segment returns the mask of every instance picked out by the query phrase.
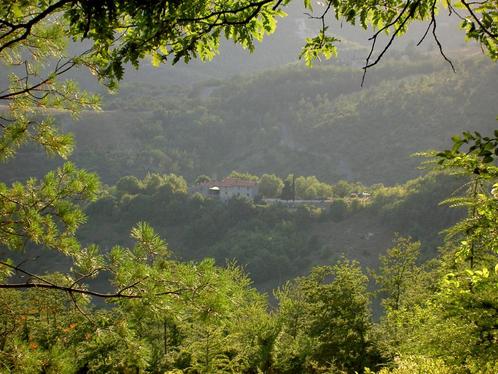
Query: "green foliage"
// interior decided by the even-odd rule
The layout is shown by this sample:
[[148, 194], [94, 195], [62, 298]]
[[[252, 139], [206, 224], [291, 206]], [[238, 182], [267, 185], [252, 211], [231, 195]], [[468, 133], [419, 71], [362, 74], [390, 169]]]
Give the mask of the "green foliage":
[[284, 182], [284, 184], [280, 197], [283, 200], [295, 200], [296, 196], [295, 189], [295, 185], [293, 179], [289, 179], [289, 176]]
[[120, 178], [116, 184], [116, 189], [121, 193], [125, 194], [125, 193], [133, 195], [137, 194], [141, 191], [142, 187], [141, 183], [140, 182], [135, 176], [127, 176]]
[[[250, 281], [238, 266], [231, 265], [224, 269], [217, 268], [211, 259], [196, 263], [182, 263], [170, 259], [167, 247], [147, 224], [139, 224], [130, 233], [136, 243], [132, 248], [115, 247], [105, 256], [99, 256], [95, 249], [77, 257], [75, 270], [95, 275], [103, 268], [111, 275], [111, 282], [118, 291], [114, 296], [113, 309], [92, 311], [86, 298], [70, 291], [62, 295], [56, 288], [49, 290], [34, 289], [27, 292], [1, 289], [1, 321], [3, 328], [0, 337], [0, 361], [3, 367], [12, 369], [70, 373], [80, 371], [96, 373], [144, 370], [153, 367], [160, 371], [179, 368], [203, 372], [239, 372], [266, 366], [267, 354], [259, 340], [271, 333], [273, 327], [266, 310], [266, 303], [263, 297], [250, 287]], [[73, 283], [67, 274], [43, 278], [50, 285]]]
[[[475, 166], [472, 173], [479, 175], [481, 172], [481, 168], [484, 173], [488, 173], [492, 172], [492, 169], [488, 170], [486, 164], [492, 163], [498, 155], [498, 130], [495, 129], [494, 136], [483, 136], [478, 132], [470, 133], [472, 132], [465, 131], [462, 136], [456, 135], [452, 137], [453, 145], [452, 149], [437, 153], [436, 156], [440, 158], [438, 164], [442, 165], [449, 161], [453, 161], [452, 166], [454, 167]], [[464, 144], [469, 145], [468, 152], [461, 152], [461, 149]], [[475, 158], [474, 162], [470, 164], [470, 160], [467, 156], [471, 153]], [[480, 164], [476, 164], [479, 160]]]
[[336, 38], [329, 36], [325, 34], [327, 27], [316, 36], [312, 38], [306, 38], [306, 43], [301, 52], [299, 57], [304, 59], [307, 66], [312, 67], [313, 63], [318, 60], [319, 62], [322, 55], [327, 60], [333, 57], [337, 56], [337, 49], [334, 43], [340, 40]]
[[[66, 40], [63, 27], [59, 22], [33, 26], [36, 36], [30, 35], [26, 39], [20, 38], [19, 45], [14, 42], [19, 35], [17, 30], [10, 34], [2, 28], [0, 32], [3, 36], [0, 53], [0, 67], [6, 70], [9, 78], [8, 85], [1, 95], [6, 107], [2, 109], [0, 141], [0, 161], [5, 161], [13, 157], [21, 146], [29, 142], [34, 142], [42, 146], [49, 155], [56, 155], [67, 158], [73, 150], [73, 140], [70, 134], [61, 134], [52, 117], [46, 114], [66, 111], [76, 118], [84, 109], [99, 110], [99, 97], [79, 89], [77, 83], [71, 80], [60, 80], [59, 76], [78, 63], [75, 59], [65, 59]], [[22, 14], [15, 15], [15, 7], [1, 7], [0, 16], [5, 22], [22, 20], [24, 15], [31, 10], [36, 11], [36, 3], [29, 1], [17, 10]], [[23, 64], [24, 70], [14, 69]], [[59, 64], [50, 64], [54, 60], [59, 60]], [[6, 47], [12, 42], [12, 46]]]
[[379, 345], [384, 355], [393, 358], [399, 355], [413, 330], [413, 325], [411, 321], [413, 311], [420, 307], [431, 297], [437, 277], [434, 271], [434, 265], [431, 261], [420, 266], [420, 242], [415, 242], [410, 239], [396, 235], [393, 241], [393, 247], [387, 250], [386, 254], [379, 257], [380, 262], [378, 270], [372, 274], [378, 287], [378, 291], [381, 296], [381, 303], [384, 309], [384, 313], [375, 329]]
[[328, 216], [334, 221], [339, 222], [346, 218], [346, 215], [347, 217], [349, 211], [348, 206], [344, 199], [334, 199], [332, 203], [330, 205], [328, 211]]
[[280, 305], [279, 316], [282, 325], [282, 329], [276, 343], [278, 359], [277, 366], [282, 365], [282, 372], [315, 372], [313, 368], [351, 372], [362, 372], [367, 365], [376, 364], [377, 356], [374, 343], [371, 339], [370, 296], [367, 290], [368, 279], [363, 273], [358, 263], [344, 260], [333, 266], [314, 268], [309, 276], [299, 278], [285, 286], [276, 293]]
[[[468, 216], [446, 232], [449, 238], [464, 236], [460, 243], [458, 253], [462, 259], [469, 260], [471, 270], [474, 266], [474, 262], [483, 256], [485, 257], [488, 251], [497, 252], [496, 230], [498, 223], [496, 212], [496, 202], [495, 189], [498, 176], [498, 167], [491, 162], [495, 159], [490, 155], [495, 153], [496, 141], [489, 137], [482, 137], [478, 133], [474, 135], [465, 132], [463, 140], [456, 135], [453, 139], [454, 145], [451, 151], [447, 151], [436, 154], [439, 166], [455, 174], [471, 176], [466, 193], [462, 196], [450, 198], [442, 202], [454, 207], [465, 207], [468, 211]], [[460, 152], [461, 146], [471, 141], [475, 142], [466, 153]]]
[[[150, 191], [143, 189], [136, 195], [122, 195], [119, 189], [110, 188], [110, 193], [88, 207], [89, 221], [79, 232], [80, 239], [85, 243], [96, 242], [104, 247], [111, 246], [116, 242], [126, 244], [124, 238], [129, 227], [139, 220], [149, 221], [162, 234], [167, 235], [174, 244], [174, 249], [185, 259], [200, 259], [206, 256], [212, 257], [220, 264], [224, 264], [227, 259], [235, 259], [240, 263], [246, 265], [246, 269], [253, 279], [259, 284], [266, 281], [284, 280], [306, 268], [320, 247], [320, 242], [312, 239], [311, 233], [307, 231], [311, 224], [318, 221], [321, 213], [311, 208], [302, 208], [293, 212], [279, 205], [261, 205], [245, 200], [232, 199], [226, 204], [206, 198], [199, 194], [187, 195], [181, 182], [182, 188], [175, 189], [169, 184]], [[181, 177], [169, 175], [171, 181], [184, 181]], [[146, 183], [140, 180], [141, 185]]]
[[273, 174], [263, 174], [259, 181], [259, 192], [263, 197], [270, 198], [276, 198], [280, 196], [282, 192], [284, 185], [283, 181], [278, 177]]
[[75, 231], [85, 220], [85, 216], [77, 202], [94, 200], [100, 185], [96, 176], [83, 170], [76, 169], [73, 164], [67, 162], [64, 166], [48, 174], [40, 181], [32, 178], [25, 184], [17, 182], [10, 187], [0, 183], [0, 195], [2, 199], [0, 206], [0, 243], [12, 249], [20, 249], [24, 247], [26, 240], [54, 249], [66, 254], [75, 253], [79, 250], [79, 245], [75, 237]]
[[[374, 215], [391, 227], [394, 232], [399, 232], [420, 240], [422, 245], [423, 258], [430, 254], [435, 254], [435, 249], [441, 242], [440, 232], [455, 224], [466, 212], [462, 209], [451, 209], [439, 203], [460, 188], [466, 181], [460, 176], [449, 175], [445, 173], [430, 173], [424, 177], [415, 179], [401, 185], [386, 187], [382, 185], [371, 186], [372, 197], [368, 207]], [[430, 231], [434, 234], [429, 235]]]
[[345, 197], [349, 197], [349, 196], [355, 189], [351, 184], [344, 180], [341, 180], [337, 183], [336, 183], [333, 189], [333, 192], [335, 196], [344, 198]]
[[412, 242], [410, 238], [404, 238], [397, 235], [393, 241], [394, 246], [386, 251], [386, 255], [380, 257], [379, 273], [374, 275], [375, 280], [379, 286], [379, 290], [384, 296], [382, 301], [384, 308], [388, 311], [393, 310], [395, 311], [401, 309], [406, 302], [416, 302], [413, 297], [407, 297], [408, 290], [414, 288], [415, 281], [418, 269], [416, 263], [420, 254], [420, 242]]
[[115, 87], [117, 81], [122, 79], [124, 72], [124, 65], [129, 62], [137, 68], [141, 60], [150, 56], [154, 65], [171, 59], [173, 63], [199, 58], [203, 60], [210, 60], [217, 54], [221, 37], [231, 40], [249, 50], [254, 50], [254, 40], [261, 40], [263, 36], [271, 33], [275, 30], [277, 19], [285, 15], [281, 8], [286, 5], [287, 0], [276, 5], [272, 1], [254, 2], [235, 0], [212, 5], [209, 1], [200, 0], [193, 3], [185, 3], [179, 4], [167, 2], [145, 4], [140, 1], [112, 1], [81, 6], [78, 1], [27, 1], [13, 7], [1, 7], [0, 15], [4, 22], [1, 29], [2, 39], [0, 46], [1, 57], [12, 59], [16, 52], [27, 46], [51, 53], [55, 49], [60, 49], [65, 37], [70, 37], [77, 41], [90, 40], [91, 48], [74, 60], [77, 65], [86, 65], [111, 87]]
[[326, 199], [332, 197], [332, 187], [325, 183], [320, 182], [315, 176], [306, 177], [300, 176], [295, 179], [296, 198], [303, 199], [311, 200], [320, 199]]
[[[50, 366], [45, 369], [67, 367], [68, 372], [83, 368], [94, 372], [133, 369], [164, 371], [234, 372], [275, 370], [284, 373], [297, 372], [360, 371], [383, 361], [380, 353], [389, 358], [402, 353], [403, 360], [393, 362], [397, 371], [415, 367], [456, 372], [463, 367], [478, 373], [476, 368], [493, 367], [494, 345], [482, 345], [483, 340], [495, 338], [489, 328], [493, 322], [496, 276], [478, 266], [473, 273], [456, 271], [447, 276], [450, 262], [435, 271], [433, 264], [415, 264], [420, 245], [399, 237], [382, 261], [377, 278], [384, 293], [387, 312], [379, 325], [373, 328], [369, 309], [370, 301], [366, 277], [357, 263], [344, 261], [329, 267], [315, 268], [310, 276], [299, 278], [277, 292], [280, 307], [274, 318], [267, 314], [265, 301], [250, 286], [250, 282], [240, 269], [231, 265], [226, 269], [215, 268], [213, 261], [183, 263], [172, 260], [167, 246], [149, 226], [141, 224], [132, 230], [132, 239], [136, 242], [132, 247], [116, 246], [106, 255], [90, 246], [75, 255], [75, 277], [51, 278], [58, 285], [71, 284], [79, 274], [98, 274], [101, 268], [107, 270], [119, 296], [111, 313], [98, 314], [94, 322], [100, 327], [84, 322], [69, 330], [74, 332], [74, 345], [66, 343], [63, 355], [53, 342], [64, 341], [66, 322], [50, 338], [52, 349], [32, 350], [28, 344], [40, 344], [46, 340], [46, 328], [33, 318], [30, 343], [13, 344], [24, 329], [22, 322], [6, 337], [5, 362], [13, 367], [28, 359], [33, 367], [38, 367], [50, 357]], [[202, 214], [204, 223], [216, 228], [227, 235], [212, 253], [223, 259], [234, 249], [247, 257], [238, 256], [256, 279], [265, 279], [265, 274], [258, 275], [259, 270], [284, 273], [296, 264], [296, 271], [308, 262], [287, 262], [285, 256], [290, 253], [295, 259], [300, 247], [308, 253], [311, 244], [300, 241], [299, 226], [305, 232], [314, 212], [299, 210], [295, 214], [277, 207], [256, 207], [245, 201], [232, 200], [227, 206], [193, 196], [188, 198], [181, 178], [174, 176], [149, 175], [138, 185], [149, 186], [126, 202], [117, 199], [122, 192], [112, 188], [88, 210], [95, 223], [94, 235], [98, 226], [110, 228], [95, 216], [97, 206], [115, 211], [118, 217], [124, 218], [132, 203], [148, 214], [153, 210], [176, 209], [171, 218], [180, 226]], [[28, 300], [25, 305], [51, 311], [49, 320], [68, 313], [66, 309], [73, 302], [58, 304], [43, 297], [46, 291], [36, 290], [37, 301]], [[12, 294], [2, 291], [5, 298], [6, 321], [13, 322], [8, 316], [18, 313], [23, 294], [16, 291]], [[418, 182], [394, 188], [394, 193], [406, 197], [422, 185]], [[466, 283], [470, 275], [476, 293], [468, 295]], [[67, 363], [72, 351], [78, 358], [77, 362]], [[433, 359], [445, 352], [444, 363]], [[488, 270], [496, 260], [493, 256], [486, 264]], [[374, 192], [390, 190], [382, 186], [376, 186]], [[81, 308], [87, 309], [84, 299], [77, 301]], [[85, 322], [85, 317], [73, 309], [76, 316]], [[205, 237], [199, 237], [201, 248], [205, 245]], [[254, 248], [268, 248], [268, 252], [254, 251]], [[471, 357], [466, 352], [466, 347], [473, 347]], [[237, 224], [246, 229], [236, 232]], [[196, 238], [190, 231], [185, 237]], [[138, 218], [129, 215], [130, 222]]]
[[194, 184], [200, 184], [211, 181], [211, 178], [209, 176], [203, 175], [199, 175], [195, 180]]
[[86, 339], [78, 344], [75, 349], [78, 360], [78, 366], [82, 369], [92, 373], [120, 372], [133, 370], [137, 371], [141, 371], [147, 368], [150, 357], [150, 347], [143, 341], [137, 338], [135, 330], [131, 329], [124, 316], [107, 316], [100, 319], [93, 333]]
[[249, 173], [234, 171], [232, 171], [228, 176], [228, 178], [232, 178], [246, 180], [259, 182], [259, 177], [255, 175], [253, 175]]
[[[496, 9], [496, 3], [492, 1], [480, 3], [473, 9], [469, 2], [460, 1], [459, 7], [469, 11], [473, 17], [468, 17], [462, 21], [461, 26], [465, 31], [467, 37], [478, 41], [484, 48], [486, 52], [492, 60], [496, 60], [498, 56], [497, 32], [498, 16]], [[482, 17], [476, 17], [476, 13], [480, 15]]]
[[[444, 360], [417, 356], [410, 356], [406, 357], [397, 358], [395, 362], [395, 368], [391, 369], [385, 368], [381, 369], [377, 374], [409, 374], [416, 373], [439, 374], [448, 374], [455, 373], [455, 368], [447, 366], [444, 362]], [[366, 373], [370, 374], [375, 373], [369, 370]]]
[[[381, 263], [382, 273], [377, 277], [382, 287], [409, 292], [404, 297], [408, 304], [393, 302], [397, 297], [388, 299], [384, 302], [390, 309], [379, 325], [378, 331], [383, 349], [389, 355], [406, 357], [407, 361], [401, 360], [394, 371], [422, 367], [429, 372], [459, 372], [484, 373], [493, 372], [496, 367], [496, 336], [495, 321], [490, 317], [496, 315], [496, 264], [498, 260], [494, 239], [496, 231], [496, 209], [494, 195], [489, 192], [489, 185], [496, 182], [495, 169], [477, 147], [466, 154], [458, 152], [461, 143], [452, 151], [440, 153], [437, 157], [439, 167], [470, 179], [469, 188], [462, 197], [454, 197], [447, 201], [454, 206], [467, 208], [467, 217], [449, 229], [444, 252], [436, 266], [428, 267], [422, 273], [414, 261], [417, 248], [408, 242], [399, 242], [395, 251], [391, 250]], [[410, 275], [404, 277], [402, 282], [394, 282], [401, 269]], [[410, 283], [410, 288], [404, 287], [404, 280]], [[454, 142], [459, 143], [459, 139], [453, 138]], [[435, 358], [443, 358], [439, 363]], [[477, 167], [480, 173], [474, 173]]]
[[[143, 190], [137, 195], [121, 195], [119, 191], [111, 187], [108, 193], [88, 207], [89, 222], [79, 231], [79, 237], [85, 243], [95, 242], [105, 248], [117, 243], [130, 244], [125, 240], [129, 226], [140, 220], [149, 221], [162, 236], [168, 237], [176, 252], [184, 259], [200, 259], [206, 256], [214, 257], [218, 264], [224, 264], [227, 257], [246, 265], [246, 269], [258, 286], [268, 281], [276, 284], [303, 272], [314, 261], [318, 261], [318, 257], [328, 240], [342, 240], [323, 238], [324, 225], [348, 221], [362, 230], [363, 222], [356, 225], [355, 221], [381, 221], [385, 232], [401, 232], [405, 235], [415, 235], [422, 243], [425, 258], [434, 254], [434, 246], [442, 243], [438, 232], [456, 222], [463, 213], [437, 204], [455, 189], [462, 181], [449, 176], [429, 176], [400, 186], [392, 187], [377, 186], [363, 187], [355, 191], [369, 191], [372, 195], [370, 199], [360, 198], [333, 199], [321, 208], [308, 206], [297, 209], [290, 209], [274, 204], [261, 205], [257, 202], [232, 200], [224, 204], [205, 197], [199, 194], [187, 195], [181, 190], [173, 192], [166, 186], [150, 193]], [[385, 248], [373, 246], [370, 251], [374, 255]], [[344, 248], [338, 247], [332, 252], [340, 253]], [[333, 191], [337, 185], [330, 185]]]

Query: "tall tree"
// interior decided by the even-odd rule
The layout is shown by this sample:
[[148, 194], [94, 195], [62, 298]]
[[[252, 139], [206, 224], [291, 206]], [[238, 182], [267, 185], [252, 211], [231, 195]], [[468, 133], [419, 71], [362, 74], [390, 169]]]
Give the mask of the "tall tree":
[[349, 373], [363, 372], [364, 368], [375, 363], [378, 358], [371, 336], [370, 296], [367, 290], [368, 279], [357, 262], [344, 261], [332, 266], [314, 268], [308, 276], [300, 278], [285, 287], [277, 293], [283, 327], [276, 343], [278, 360], [284, 372], [319, 372], [326, 369], [330, 370], [345, 371]]

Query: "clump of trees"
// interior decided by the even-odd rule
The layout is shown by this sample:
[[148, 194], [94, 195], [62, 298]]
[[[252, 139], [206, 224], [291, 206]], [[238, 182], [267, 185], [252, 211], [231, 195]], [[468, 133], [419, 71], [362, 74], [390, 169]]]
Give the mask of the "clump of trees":
[[280, 331], [275, 343], [276, 367], [282, 373], [305, 372], [363, 372], [364, 368], [377, 364], [382, 361], [375, 343], [372, 339], [372, 325], [370, 305], [371, 299], [367, 290], [368, 278], [361, 269], [359, 263], [343, 260], [334, 265], [314, 268], [308, 276], [299, 278], [289, 283], [276, 292], [279, 304], [278, 317], [280, 324]]
[[284, 183], [281, 178], [278, 177], [273, 174], [263, 174], [259, 181], [259, 192], [263, 197], [270, 198], [279, 198], [282, 194], [282, 190], [284, 186]]

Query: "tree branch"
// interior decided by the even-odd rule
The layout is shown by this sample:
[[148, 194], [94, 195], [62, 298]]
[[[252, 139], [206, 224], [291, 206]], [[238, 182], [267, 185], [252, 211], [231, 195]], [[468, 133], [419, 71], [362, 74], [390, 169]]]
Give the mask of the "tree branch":
[[489, 31], [483, 24], [479, 18], [475, 13], [469, 3], [464, 0], [460, 0], [461, 2], [466, 8], [469, 12], [472, 17], [484, 32], [490, 37], [494, 39], [498, 39], [498, 34], [494, 34]]
[[[25, 39], [31, 34], [31, 30], [34, 25], [42, 20], [46, 17], [55, 12], [62, 7], [68, 3], [69, 3], [75, 0], [61, 0], [49, 6], [26, 23], [16, 24], [9, 24], [10, 30], [0, 36], [0, 40], [5, 39], [16, 31], [20, 29], [24, 29], [24, 32], [18, 37], [10, 40], [4, 44], [0, 45], [0, 52]], [[5, 24], [8, 24], [7, 20], [2, 22]]]
[[[133, 299], [140, 299], [144, 297], [144, 295], [139, 295], [125, 294], [124, 292], [134, 287], [142, 281], [140, 280], [122, 288], [114, 293], [105, 293], [88, 290], [81, 288], [75, 287], [75, 283], [69, 286], [58, 285], [43, 278], [37, 275], [20, 268], [19, 266], [6, 263], [7, 262], [0, 261], [0, 265], [13, 269], [39, 281], [37, 282], [30, 282], [10, 284], [0, 284], [0, 289], [21, 289], [36, 288], [49, 289], [63, 291], [70, 293], [84, 294], [85, 295], [108, 299], [116, 298]], [[185, 288], [180, 288], [175, 290], [159, 292], [154, 294], [154, 296], [161, 296], [173, 294], [174, 295], [178, 295], [182, 292], [188, 290]]]
[[[121, 290], [115, 293], [105, 293], [83, 289], [40, 282], [41, 283], [26, 283], [4, 284], [0, 284], [0, 289], [27, 289], [32, 288], [49, 289], [63, 291], [70, 293], [84, 294], [85, 295], [108, 299], [115, 299], [119, 298], [128, 299], [140, 299], [146, 297], [143, 295], [137, 295], [123, 294]], [[161, 292], [154, 294], [154, 296], [175, 295], [179, 295], [188, 289], [178, 289], [174, 290]]]
[[392, 44], [397, 35], [408, 21], [414, 14], [417, 6], [420, 2], [420, 0], [417, 0], [411, 8], [410, 12], [407, 16], [395, 30], [388, 42], [381, 52], [372, 64], [370, 60], [375, 49], [377, 39], [382, 32], [395, 25], [403, 16], [408, 9], [412, 5], [411, 1], [407, 1], [405, 5], [401, 11], [395, 19], [391, 22], [384, 26], [375, 33], [369, 40], [372, 40], [372, 45], [369, 53], [366, 59], [365, 66], [361, 69], [363, 69], [363, 73], [361, 85], [363, 87], [366, 75], [367, 69], [368, 69], [378, 64], [384, 55]]

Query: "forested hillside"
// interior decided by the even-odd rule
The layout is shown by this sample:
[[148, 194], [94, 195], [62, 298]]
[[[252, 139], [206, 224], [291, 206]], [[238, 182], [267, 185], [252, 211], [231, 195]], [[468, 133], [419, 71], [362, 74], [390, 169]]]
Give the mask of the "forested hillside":
[[[89, 220], [81, 229], [78, 235], [83, 243], [95, 243], [105, 249], [117, 244], [128, 245], [132, 242], [127, 233], [136, 222], [143, 221], [149, 222], [160, 235], [166, 239], [177, 257], [186, 260], [213, 257], [220, 266], [232, 260], [243, 266], [258, 287], [276, 287], [291, 278], [304, 273], [313, 265], [333, 263], [343, 256], [359, 259], [363, 266], [376, 266], [378, 257], [390, 244], [396, 232], [421, 240], [424, 258], [432, 258], [443, 239], [441, 231], [454, 224], [464, 212], [439, 205], [441, 201], [458, 189], [465, 181], [448, 175], [428, 176], [394, 187], [375, 186], [366, 189], [373, 195], [367, 200], [344, 198], [336, 196], [327, 208], [318, 208], [311, 205], [290, 209], [283, 206], [234, 199], [225, 204], [198, 194], [188, 195], [186, 182], [182, 177], [171, 175], [150, 175], [137, 184], [133, 184], [128, 178], [124, 178], [100, 199], [88, 207]], [[333, 191], [345, 190], [342, 181], [340, 186], [331, 186]], [[350, 191], [358, 191], [352, 186]]]
[[[457, 67], [458, 73], [454, 73], [438, 59], [413, 55], [388, 63], [369, 74], [366, 86], [362, 89], [360, 70], [326, 64], [310, 69], [300, 66], [288, 66], [248, 77], [239, 77], [226, 81], [211, 81], [189, 87], [142, 84], [123, 85], [119, 95], [104, 97], [102, 113], [83, 113], [78, 123], [67, 123], [69, 118], [61, 119], [67, 129], [75, 133], [77, 146], [72, 158], [77, 165], [98, 173], [105, 183], [114, 183], [124, 175], [145, 176], [146, 172], [177, 173], [192, 182], [200, 174], [225, 175], [234, 170], [262, 173], [314, 175], [328, 182], [336, 182], [342, 179], [364, 182], [392, 184], [402, 182], [421, 174], [417, 169], [419, 161], [409, 156], [416, 151], [444, 148], [446, 140], [457, 133], [470, 128], [487, 133], [495, 126], [494, 95], [497, 73], [496, 67], [477, 57], [467, 59]], [[51, 166], [35, 149], [21, 152], [15, 162], [19, 167], [2, 168], [2, 179], [13, 180], [20, 174], [38, 175]]]

